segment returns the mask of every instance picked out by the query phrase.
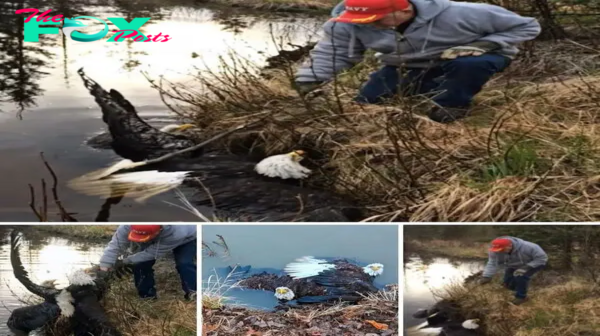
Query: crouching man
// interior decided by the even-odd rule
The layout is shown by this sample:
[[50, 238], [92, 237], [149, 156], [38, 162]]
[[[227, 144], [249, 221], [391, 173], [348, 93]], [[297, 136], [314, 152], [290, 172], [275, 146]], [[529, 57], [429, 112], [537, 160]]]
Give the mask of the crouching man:
[[532, 276], [544, 268], [548, 262], [548, 257], [544, 250], [537, 244], [514, 237], [504, 236], [493, 240], [489, 249], [489, 256], [488, 261], [484, 269], [482, 277], [479, 281], [480, 284], [485, 284], [490, 282], [493, 276], [497, 273], [499, 266], [505, 267], [503, 283], [506, 288], [515, 291], [515, 295], [514, 304], [519, 305], [527, 300], [527, 293], [529, 282]]
[[542, 29], [535, 18], [521, 16], [502, 7], [483, 3], [442, 0], [343, 0], [333, 10], [331, 19], [323, 25], [322, 37], [311, 52], [309, 60], [299, 67], [295, 77], [295, 87], [303, 96], [344, 70], [349, 69], [364, 59], [365, 50], [373, 49], [384, 66], [371, 74], [369, 79], [362, 87], [355, 101], [361, 103], [378, 104], [396, 95], [430, 95], [434, 104], [428, 113], [429, 118], [437, 122], [448, 123], [466, 117], [474, 97], [495, 74], [504, 71], [519, 52], [518, 44], [535, 39]]
[[153, 266], [158, 258], [164, 257], [167, 253], [172, 252], [175, 259], [176, 268], [179, 274], [186, 300], [192, 299], [195, 294], [197, 286], [197, 270], [195, 262], [197, 250], [197, 240], [196, 225], [120, 225], [104, 252], [100, 260], [100, 270], [107, 271], [113, 268], [119, 256], [128, 246], [131, 242], [140, 243], [140, 251], [125, 258], [121, 262], [133, 265], [134, 283], [140, 297], [153, 299], [157, 299]]

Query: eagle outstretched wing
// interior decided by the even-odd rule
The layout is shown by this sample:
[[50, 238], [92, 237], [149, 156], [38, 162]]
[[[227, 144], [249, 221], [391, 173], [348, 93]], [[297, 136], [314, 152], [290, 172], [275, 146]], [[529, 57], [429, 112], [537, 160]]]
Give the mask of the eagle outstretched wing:
[[10, 257], [14, 275], [29, 291], [49, 301], [55, 301], [55, 297], [59, 294], [59, 290], [42, 286], [35, 283], [31, 280], [21, 261], [19, 249], [21, 244], [20, 240], [21, 237], [16, 229], [11, 232], [11, 253]]
[[[109, 93], [84, 73], [82, 68], [78, 72], [90, 94], [95, 97], [95, 101], [101, 108], [103, 116], [103, 121], [107, 124], [113, 140], [112, 145], [114, 151], [122, 157], [134, 161], [141, 161], [156, 158], [169, 153], [194, 146], [195, 142], [184, 136], [163, 132], [153, 127], [140, 118], [132, 104], [120, 93], [112, 88]], [[190, 155], [197, 155], [196, 151]]]

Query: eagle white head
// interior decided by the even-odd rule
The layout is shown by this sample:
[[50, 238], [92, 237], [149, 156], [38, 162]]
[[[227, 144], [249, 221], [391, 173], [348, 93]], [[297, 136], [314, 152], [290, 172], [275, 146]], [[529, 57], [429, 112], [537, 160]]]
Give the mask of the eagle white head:
[[384, 265], [380, 263], [373, 263], [363, 267], [364, 272], [370, 275], [371, 276], [377, 276], [382, 274], [384, 269]]
[[296, 150], [286, 154], [274, 155], [266, 158], [259, 162], [255, 167], [255, 171], [260, 174], [265, 176], [284, 179], [302, 179], [307, 177], [311, 172], [311, 170], [299, 164], [306, 152], [300, 150]]
[[69, 274], [67, 274], [67, 278], [71, 286], [72, 285], [77, 285], [81, 286], [90, 285], [95, 285], [94, 278], [84, 270], [79, 269], [79, 270], [74, 271]]
[[466, 329], [478, 329], [479, 327], [478, 322], [481, 320], [477, 319], [473, 319], [469, 320], [465, 320], [462, 324], [462, 327]]
[[286, 300], [288, 301], [293, 299], [295, 294], [294, 293], [290, 288], [286, 287], [278, 287], [275, 289], [275, 293], [274, 295], [277, 299], [282, 300]]

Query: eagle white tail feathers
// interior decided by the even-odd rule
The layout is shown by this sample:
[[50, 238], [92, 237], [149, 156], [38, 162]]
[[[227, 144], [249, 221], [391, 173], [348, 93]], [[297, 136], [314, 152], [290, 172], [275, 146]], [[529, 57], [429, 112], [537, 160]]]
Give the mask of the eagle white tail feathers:
[[326, 260], [316, 259], [310, 256], [306, 256], [301, 258], [296, 259], [295, 262], [290, 263], [285, 266], [284, 271], [294, 279], [298, 279], [310, 277], [315, 276], [319, 274], [324, 271], [335, 268], [335, 265], [329, 264]]
[[139, 162], [134, 163], [128, 160], [123, 160], [109, 168], [99, 172], [88, 174], [72, 180], [68, 184], [71, 188], [86, 195], [106, 198], [127, 196], [133, 198], [137, 202], [141, 203], [153, 196], [176, 188], [182, 184], [190, 171], [170, 172], [160, 172], [156, 170], [113, 174], [114, 172], [126, 167], [131, 168], [127, 165], [140, 165]]

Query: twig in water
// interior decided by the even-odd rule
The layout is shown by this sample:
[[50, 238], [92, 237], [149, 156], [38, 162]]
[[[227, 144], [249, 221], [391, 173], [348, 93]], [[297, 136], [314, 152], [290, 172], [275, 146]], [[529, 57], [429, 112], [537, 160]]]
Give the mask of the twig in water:
[[[40, 152], [41, 159], [53, 178], [53, 182], [52, 191], [54, 201], [59, 210], [61, 217], [62, 222], [77, 222], [77, 220], [68, 213], [63, 206], [58, 196], [57, 188], [58, 184], [58, 180], [57, 176], [45, 158], [43, 152]], [[44, 198], [46, 195], [44, 192]]]
[[[29, 205], [33, 212], [40, 222], [47, 222], [49, 218], [48, 213], [48, 198], [47, 194], [46, 181], [42, 177], [41, 181], [42, 191], [42, 204], [39, 210], [36, 207], [35, 188], [30, 184], [28, 184], [30, 192], [30, 200]], [[58, 184], [58, 178], [48, 162], [44, 158], [43, 152], [40, 152], [41, 159], [53, 178], [53, 183], [52, 190], [54, 202], [58, 208], [61, 219], [64, 222], [78, 222], [75, 218], [71, 216], [71, 213], [67, 212], [63, 206], [58, 196], [57, 188]]]

